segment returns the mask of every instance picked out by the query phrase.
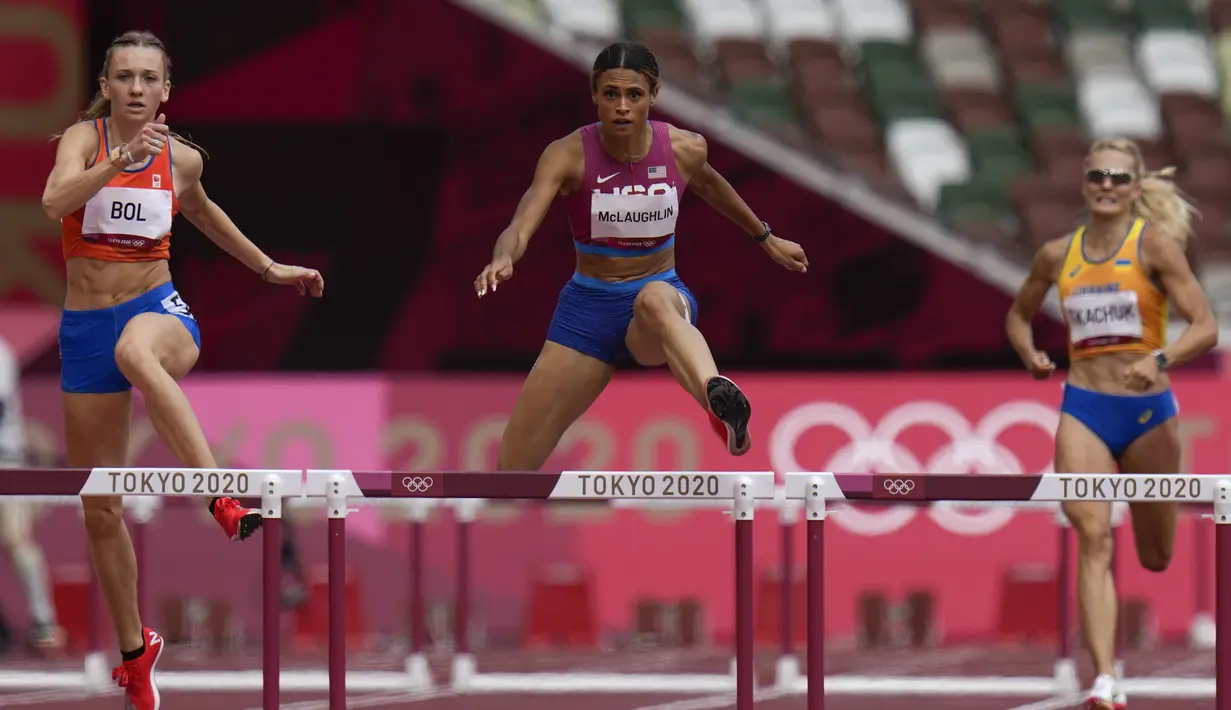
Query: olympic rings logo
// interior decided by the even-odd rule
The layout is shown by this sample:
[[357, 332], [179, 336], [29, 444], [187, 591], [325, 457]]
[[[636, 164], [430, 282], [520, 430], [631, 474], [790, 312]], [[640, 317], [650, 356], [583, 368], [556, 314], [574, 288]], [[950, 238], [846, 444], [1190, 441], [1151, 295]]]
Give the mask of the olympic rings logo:
[[885, 490], [892, 495], [906, 495], [913, 491], [915, 487], [914, 481], [910, 479], [885, 479], [883, 485]]
[[434, 482], [431, 477], [411, 477], [409, 476], [402, 479], [402, 484], [410, 493], [423, 493], [428, 491], [432, 486]]
[[[1052, 473], [1050, 462], [1043, 470], [1027, 472], [1016, 454], [997, 440], [1008, 428], [1023, 425], [1039, 428], [1052, 440], [1060, 417], [1054, 408], [1037, 401], [1013, 400], [995, 407], [973, 426], [960, 411], [945, 402], [925, 401], [907, 402], [889, 411], [874, 427], [857, 409], [837, 402], [812, 402], [798, 406], [781, 416], [770, 436], [770, 465], [777, 471], [809, 471], [798, 462], [795, 452], [802, 436], [811, 429], [825, 427], [843, 431], [850, 440], [838, 448], [820, 470], [835, 472], [862, 472], [888, 474], [939, 473]], [[935, 503], [926, 508], [928, 516], [941, 528], [959, 535], [980, 536], [991, 534], [1004, 527], [1013, 518], [1014, 510], [1001, 506], [960, 503]], [[892, 534], [907, 525], [920, 511], [918, 506], [904, 504], [864, 511], [848, 504], [840, 504], [830, 521], [851, 532], [865, 537]], [[905, 430], [921, 426], [939, 429], [950, 439], [925, 462], [896, 440]], [[900, 492], [887, 488], [894, 479], [886, 480], [887, 491], [894, 495], [906, 495], [910, 490]]]

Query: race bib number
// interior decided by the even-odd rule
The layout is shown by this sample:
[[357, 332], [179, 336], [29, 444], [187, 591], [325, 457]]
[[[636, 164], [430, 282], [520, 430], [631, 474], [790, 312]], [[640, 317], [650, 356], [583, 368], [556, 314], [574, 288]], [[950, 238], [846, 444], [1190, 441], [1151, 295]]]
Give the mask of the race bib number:
[[614, 194], [598, 192], [592, 193], [590, 234], [592, 240], [649, 240], [658, 239], [674, 232], [679, 210], [677, 191], [673, 186], [660, 184], [650, 186], [647, 191]]
[[172, 221], [172, 193], [168, 190], [120, 187], [105, 187], [86, 203], [83, 217], [82, 234], [85, 240], [141, 250], [151, 248], [170, 232]]
[[1139, 309], [1137, 292], [1132, 290], [1102, 293], [1080, 294], [1070, 296], [1063, 301], [1072, 344], [1079, 349], [1139, 341], [1144, 333]]
[[168, 314], [186, 317], [195, 320], [195, 316], [190, 311], [188, 305], [184, 302], [176, 290], [161, 301], [164, 312]]

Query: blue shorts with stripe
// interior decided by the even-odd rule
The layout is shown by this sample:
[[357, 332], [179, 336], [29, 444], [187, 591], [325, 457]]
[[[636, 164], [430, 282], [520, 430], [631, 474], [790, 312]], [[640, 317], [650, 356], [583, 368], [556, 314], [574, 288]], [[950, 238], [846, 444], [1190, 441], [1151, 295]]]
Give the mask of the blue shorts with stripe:
[[671, 270], [634, 281], [613, 283], [575, 273], [561, 291], [546, 339], [611, 364], [615, 364], [632, 357], [625, 342], [628, 327], [633, 317], [633, 306], [638, 293], [644, 285], [653, 281], [662, 281], [674, 287], [686, 302], [690, 322], [696, 325], [698, 308], [696, 299], [675, 272]]
[[124, 392], [131, 389], [131, 384], [119, 369], [115, 359], [115, 348], [126, 325], [134, 317], [143, 313], [160, 313], [176, 316], [191, 334], [198, 348], [202, 345], [199, 325], [171, 281], [131, 300], [109, 308], [86, 310], [63, 310], [59, 329], [59, 346], [61, 361], [61, 387], [64, 392], [99, 394]]

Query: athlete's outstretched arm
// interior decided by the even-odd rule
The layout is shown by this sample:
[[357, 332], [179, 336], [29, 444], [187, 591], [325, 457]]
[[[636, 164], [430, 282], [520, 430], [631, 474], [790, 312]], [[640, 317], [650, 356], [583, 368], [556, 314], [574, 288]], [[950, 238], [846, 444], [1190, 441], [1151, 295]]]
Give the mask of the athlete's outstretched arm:
[[97, 132], [93, 122], [81, 122], [73, 125], [60, 137], [55, 164], [46, 184], [42, 202], [44, 212], [51, 218], [58, 221], [85, 205], [88, 200], [108, 183], [125, 165], [124, 158], [128, 158], [130, 164], [143, 162], [148, 156], [160, 153], [167, 139], [168, 127], [162, 122], [166, 119], [161, 113], [156, 120], [145, 124], [135, 138], [126, 145], [113, 148], [105, 159], [86, 169], [86, 165], [95, 155], [98, 148]]
[[[708, 147], [705, 138], [698, 134], [673, 128], [673, 145], [678, 160], [689, 173], [689, 189], [699, 196], [715, 209], [736, 224], [750, 236], [759, 237], [765, 231], [762, 221], [725, 178], [708, 164]], [[761, 245], [775, 261], [792, 270], [806, 272], [808, 261], [803, 249], [796, 243], [771, 235]]]
[[1067, 237], [1046, 243], [1036, 253], [1028, 275], [1019, 290], [1006, 316], [1006, 332], [1009, 342], [1025, 364], [1036, 377], [1046, 377], [1055, 369], [1049, 357], [1035, 348], [1031, 322], [1042, 305], [1047, 294], [1054, 283], [1068, 244]]
[[1169, 364], [1173, 365], [1189, 361], [1212, 349], [1218, 342], [1218, 326], [1207, 299], [1198, 281], [1192, 272], [1181, 245], [1173, 238], [1150, 227], [1141, 235], [1143, 256], [1146, 264], [1156, 276], [1174, 307], [1190, 324], [1176, 341], [1162, 349]]
[[479, 296], [495, 290], [498, 283], [511, 278], [514, 264], [523, 256], [532, 236], [541, 224], [555, 198], [567, 180], [578, 171], [581, 160], [581, 145], [577, 135], [570, 135], [552, 142], [543, 151], [538, 162], [531, 185], [521, 198], [509, 224], [499, 235], [494, 246], [492, 260], [476, 279], [475, 288]]
[[205, 192], [200, 179], [203, 172], [203, 161], [199, 151], [177, 140], [173, 149], [174, 168], [183, 175], [186, 183], [178, 197], [180, 210], [188, 220], [217, 245], [248, 268], [272, 283], [295, 284], [300, 292], [320, 296], [323, 291], [323, 279], [317, 271], [276, 263], [243, 234], [221, 207], [212, 201]]
[[58, 142], [54, 166], [48, 177], [42, 199], [42, 208], [49, 218], [58, 221], [80, 208], [120, 172], [122, 165], [117, 148], [112, 151], [112, 160], [99, 162], [87, 170], [86, 165], [97, 146], [97, 133], [92, 123], [77, 123], [67, 129]]

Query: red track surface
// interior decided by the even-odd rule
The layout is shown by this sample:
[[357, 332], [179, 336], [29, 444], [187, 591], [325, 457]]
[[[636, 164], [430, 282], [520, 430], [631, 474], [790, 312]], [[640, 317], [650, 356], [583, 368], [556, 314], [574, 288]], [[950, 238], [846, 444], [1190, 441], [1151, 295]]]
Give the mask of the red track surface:
[[[717, 710], [734, 707], [733, 697], [654, 694], [451, 695], [446, 691], [434, 694], [350, 693], [347, 707], [428, 710]], [[827, 660], [829, 674], [917, 676], [1049, 676], [1052, 657], [1044, 650], [1030, 649], [958, 647], [931, 650], [833, 651]], [[492, 653], [479, 655], [479, 672], [583, 671], [687, 673], [722, 673], [730, 661], [720, 656], [693, 652], [629, 651], [609, 654]], [[1044, 697], [932, 696], [829, 696], [826, 710], [869, 710], [913, 708], [939, 708], [961, 710], [1065, 710], [1079, 706]], [[1136, 677], [1213, 677], [1213, 654], [1170, 649], [1132, 653], [1126, 658], [1128, 676]], [[124, 707], [119, 690], [107, 695], [88, 695], [74, 690], [49, 690], [0, 693], [0, 706], [58, 710]], [[194, 693], [167, 691], [163, 694], [165, 710], [260, 710], [260, 694], [226, 692]], [[257, 668], [259, 658], [193, 658], [188, 652], [170, 648], [159, 667], [168, 670]], [[1196, 710], [1213, 707], [1213, 699], [1191, 700], [1129, 698], [1132, 710]], [[401, 667], [401, 658], [394, 654], [352, 654], [350, 670], [392, 670]], [[328, 710], [326, 693], [283, 692], [283, 710]], [[805, 698], [801, 695], [776, 696], [768, 687], [755, 706], [764, 710], [804, 710]], [[9, 661], [0, 666], [8, 671], [20, 667], [40, 670], [81, 668], [74, 659], [62, 662]], [[758, 661], [758, 681], [765, 686], [772, 685], [773, 653], [761, 652]], [[433, 669], [437, 682], [448, 682], [448, 658], [434, 659]], [[283, 668], [322, 667], [316, 660], [286, 658]], [[1088, 670], [1082, 662], [1079, 673], [1088, 679]]]

